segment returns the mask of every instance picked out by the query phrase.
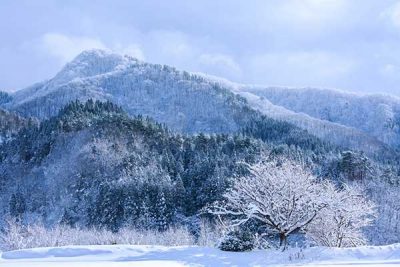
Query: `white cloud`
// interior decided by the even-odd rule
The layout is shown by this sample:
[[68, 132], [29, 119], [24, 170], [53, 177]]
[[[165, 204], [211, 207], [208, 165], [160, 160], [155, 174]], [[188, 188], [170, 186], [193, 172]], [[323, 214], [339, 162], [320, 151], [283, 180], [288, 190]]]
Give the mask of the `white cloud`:
[[[311, 23], [328, 21], [333, 19], [337, 19], [339, 14], [343, 12], [346, 6], [346, 2], [342, 0], [323, 0], [325, 1], [317, 0], [293, 0], [289, 1], [284, 1], [280, 9], [280, 14], [287, 22], [295, 20], [298, 24], [299, 22], [306, 23]], [[314, 27], [317, 25], [309, 25]]]
[[382, 67], [381, 66], [380, 73], [383, 75], [388, 76], [392, 76], [396, 75], [397, 77], [399, 69], [396, 65], [392, 64], [388, 63], [390, 64], [387, 64]]
[[177, 31], [172, 31], [159, 30], [150, 32], [146, 36], [146, 42], [151, 48], [157, 51], [150, 51], [153, 53], [158, 54], [166, 58], [174, 58], [179, 60], [179, 58], [192, 58], [196, 51], [195, 47], [191, 44], [189, 40], [189, 36], [181, 32]]
[[199, 56], [199, 61], [201, 64], [215, 67], [219, 67], [235, 73], [240, 73], [241, 71], [240, 67], [235, 61], [232, 57], [224, 54], [203, 54]]
[[389, 18], [389, 19], [394, 26], [399, 27], [400, 27], [400, 1], [393, 5], [384, 12], [383, 12], [382, 16], [385, 17]]
[[124, 55], [128, 55], [143, 61], [146, 59], [143, 51], [139, 45], [137, 44], [130, 44], [126, 46], [118, 45], [114, 45], [112, 50], [116, 52]]
[[107, 49], [103, 42], [97, 39], [93, 38], [86, 37], [68, 36], [63, 34], [55, 33], [47, 33], [42, 36], [41, 41], [42, 48], [44, 51], [57, 58], [62, 62], [60, 63], [65, 63], [69, 61], [82, 51], [84, 50], [96, 48], [99, 49]]
[[284, 1], [269, 2], [267, 0], [254, 11], [255, 14], [248, 15], [249, 24], [256, 25], [256, 29], [261, 29], [274, 35], [285, 34], [295, 36], [299, 38], [298, 34], [305, 38], [307, 38], [321, 34], [332, 27], [341, 27], [346, 26], [346, 15], [348, 15], [350, 5], [350, 1], [340, 0], [288, 0]]
[[[227, 77], [235, 81], [250, 83], [304, 85], [339, 87], [346, 89], [399, 91], [400, 53], [398, 47], [400, 40], [400, 0], [295, 0], [275, 1], [255, 0], [245, 1], [213, 0], [191, 1], [133, 1], [123, 0], [93, 5], [85, 3], [73, 4], [59, 0], [35, 6], [24, 4], [5, 3], [0, 10], [2, 24], [10, 27], [0, 27], [1, 36], [8, 36], [0, 43], [0, 71], [5, 74], [0, 78], [0, 87], [18, 88], [52, 76], [62, 65], [84, 49], [97, 48], [107, 49], [126, 54], [154, 63], [167, 64], [191, 71], [199, 71]], [[16, 7], [22, 12], [14, 12]], [[62, 1], [63, 8], [58, 8]]]
[[140, 60], [146, 60], [143, 52], [139, 45], [130, 43], [127, 44], [115, 43], [111, 45], [106, 45], [101, 39], [82, 36], [71, 36], [63, 34], [57, 33], [45, 33], [41, 38], [40, 46], [41, 50], [53, 57], [55, 57], [59, 60], [61, 64], [68, 62], [81, 52], [85, 50], [92, 49], [102, 49], [107, 50], [126, 55], [129, 55], [136, 58]]
[[267, 54], [253, 56], [249, 63], [249, 68], [256, 82], [267, 82], [271, 84], [285, 85], [316, 86], [326, 86], [332, 82], [334, 82], [351, 73], [357, 64], [351, 59], [327, 52], [322, 51], [306, 52], [290, 52], [267, 53]]

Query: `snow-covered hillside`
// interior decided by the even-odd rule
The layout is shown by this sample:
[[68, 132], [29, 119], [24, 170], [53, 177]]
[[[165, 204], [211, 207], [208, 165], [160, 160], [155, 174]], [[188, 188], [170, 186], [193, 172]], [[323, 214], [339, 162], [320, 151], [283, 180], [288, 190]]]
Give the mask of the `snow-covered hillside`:
[[373, 136], [371, 136], [361, 130], [351, 127], [313, 117], [307, 114], [294, 112], [282, 106], [272, 104], [269, 100], [249, 92], [241, 91], [237, 91], [238, 94], [246, 98], [249, 103], [253, 108], [270, 117], [275, 119], [289, 122], [303, 129], [305, 129], [310, 133], [324, 140], [337, 144], [341, 146], [364, 151], [371, 153], [379, 154], [384, 153], [385, 144]]
[[35, 123], [35, 121], [26, 119], [15, 114], [7, 111], [0, 108], [0, 144], [4, 141], [9, 140], [11, 139], [14, 134], [15, 134], [21, 129], [29, 125], [31, 125]]
[[[184, 71], [178, 71], [172, 67], [145, 63], [128, 56], [123, 56], [99, 50], [90, 50], [82, 53], [60, 71], [55, 77], [14, 93], [11, 100], [2, 106], [26, 116], [45, 118], [56, 115], [58, 110], [71, 101], [77, 99], [84, 101], [90, 98], [101, 100], [109, 100], [121, 106], [131, 115], [140, 114], [152, 117], [157, 121], [167, 124], [172, 129], [188, 133], [198, 132], [229, 133], [238, 131], [242, 125], [238, 122], [248, 115], [245, 110], [257, 110], [271, 118], [290, 122], [308, 131], [319, 138], [343, 146], [376, 154], [386, 150], [385, 144], [398, 145], [398, 128], [395, 112], [385, 106], [379, 105], [367, 113], [371, 115], [364, 118], [367, 105], [362, 103], [362, 107], [358, 107], [358, 102], [351, 102], [351, 109], [343, 115], [349, 122], [338, 119], [330, 119], [307, 111], [305, 107], [316, 108], [312, 101], [319, 96], [309, 97], [307, 91], [299, 97], [292, 97], [298, 102], [286, 104], [285, 100], [279, 101], [281, 94], [271, 100], [259, 97], [264, 90], [256, 90], [251, 86], [236, 84], [222, 79], [200, 74], [190, 74]], [[354, 113], [359, 110], [359, 114], [350, 117], [347, 113]], [[327, 106], [319, 100], [321, 108]], [[292, 108], [292, 106], [299, 106], [301, 101], [301, 108]], [[382, 125], [382, 121], [391, 123]], [[339, 102], [338, 109], [343, 109]], [[332, 104], [333, 110], [337, 101]], [[362, 127], [363, 123], [368, 126]]]
[[131, 115], [139, 114], [149, 116], [160, 122], [165, 123], [170, 127], [176, 130], [186, 132], [233, 132], [239, 129], [235, 118], [239, 115], [240, 110], [235, 109], [235, 105], [243, 106], [245, 103], [231, 93], [200, 77], [184, 72], [178, 71], [171, 67], [144, 63], [128, 56], [123, 56], [99, 50], [84, 51], [67, 65], [52, 79], [34, 85], [28, 88], [16, 92], [12, 97], [12, 101], [8, 102], [5, 107], [26, 116], [35, 116], [41, 118], [46, 118], [56, 115], [59, 109], [71, 101], [77, 99], [84, 101], [90, 98], [98, 100], [109, 100], [121, 106]]
[[[381, 95], [364, 95], [324, 89], [308, 89], [319, 93], [319, 95], [304, 89], [277, 87], [264, 87], [235, 83], [220, 77], [198, 73], [196, 74], [215, 82], [246, 99], [250, 106], [271, 118], [289, 122], [324, 140], [332, 142], [341, 146], [379, 154], [384, 151], [385, 144], [397, 147], [400, 140], [400, 98]], [[329, 108], [340, 113], [342, 109], [347, 109], [347, 114], [342, 114], [343, 120], [328, 119], [317, 112], [306, 112], [306, 110], [322, 110], [321, 113], [327, 112], [326, 105], [331, 105]], [[341, 102], [330, 102], [331, 95], [343, 98]], [[285, 98], [286, 94], [293, 94], [289, 100]], [[354, 101], [358, 98], [370, 101]], [[340, 105], [345, 102], [345, 108]], [[302, 109], [296, 107], [302, 105]]]
[[400, 266], [400, 244], [377, 247], [340, 248], [326, 248], [318, 247], [302, 250], [294, 248], [284, 252], [274, 250], [247, 252], [224, 252], [214, 248], [200, 247], [176, 247], [119, 245], [113, 246], [83, 246], [51, 248], [40, 248], [6, 252], [1, 254], [0, 265], [6, 267], [22, 266], [26, 267], [39, 266], [43, 267], [54, 266], [158, 266], [258, 266], [357, 266]]
[[241, 89], [269, 100], [273, 105], [278, 105], [297, 113], [303, 113], [327, 123], [331, 122], [343, 125], [363, 132], [370, 135], [387, 144], [394, 146], [399, 147], [400, 143], [400, 98], [392, 96], [378, 95], [365, 95], [350, 93], [334, 90], [307, 88], [292, 88], [276, 87], [260, 88], [248, 86]]

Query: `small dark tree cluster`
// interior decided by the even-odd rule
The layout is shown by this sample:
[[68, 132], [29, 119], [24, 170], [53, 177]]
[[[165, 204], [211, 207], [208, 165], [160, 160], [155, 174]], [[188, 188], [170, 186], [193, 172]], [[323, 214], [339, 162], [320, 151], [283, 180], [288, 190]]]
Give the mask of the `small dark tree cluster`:
[[241, 252], [246, 251], [250, 251], [254, 249], [254, 237], [251, 232], [243, 230], [233, 230], [227, 234], [218, 246], [221, 250], [226, 251]]

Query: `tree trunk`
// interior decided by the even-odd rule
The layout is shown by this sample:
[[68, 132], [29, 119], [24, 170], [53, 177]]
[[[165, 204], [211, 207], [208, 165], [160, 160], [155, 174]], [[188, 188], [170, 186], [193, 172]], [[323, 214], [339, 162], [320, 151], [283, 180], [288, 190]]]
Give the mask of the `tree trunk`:
[[279, 233], [280, 242], [280, 246], [282, 249], [282, 251], [286, 250], [287, 246], [287, 238], [286, 233]]

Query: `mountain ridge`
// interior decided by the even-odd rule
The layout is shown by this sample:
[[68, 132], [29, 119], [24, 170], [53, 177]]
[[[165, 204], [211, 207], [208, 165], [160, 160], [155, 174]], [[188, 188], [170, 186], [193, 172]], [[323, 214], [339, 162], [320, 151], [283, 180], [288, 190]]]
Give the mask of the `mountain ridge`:
[[280, 87], [269, 87], [263, 88], [244, 89], [268, 100], [272, 103], [289, 109], [297, 113], [303, 113], [318, 119], [343, 125], [357, 129], [372, 136], [385, 143], [398, 148], [400, 144], [400, 98], [392, 97], [381, 95], [364, 95], [347, 93], [336, 91], [324, 90], [316, 88], [303, 88], [291, 89]]
[[309, 114], [295, 111], [284, 105], [277, 105], [255, 91], [255, 87], [230, 82], [225, 79], [198, 73], [193, 74], [164, 65], [146, 63], [128, 56], [124, 56], [100, 50], [92, 50], [83, 52], [67, 65], [51, 79], [13, 93], [12, 100], [2, 106], [25, 116], [35, 116], [43, 119], [50, 117], [58, 112], [64, 105], [76, 99], [83, 101], [94, 99], [105, 101], [109, 100], [121, 105], [130, 115], [141, 114], [149, 116], [160, 122], [165, 123], [173, 129], [185, 132], [234, 132], [239, 130], [238, 120], [243, 120], [243, 109], [252, 109], [272, 118], [289, 122], [328, 142], [332, 142], [343, 147], [374, 153], [378, 153], [388, 149], [387, 145], [398, 144], [394, 142], [386, 142], [358, 128], [314, 117]]

